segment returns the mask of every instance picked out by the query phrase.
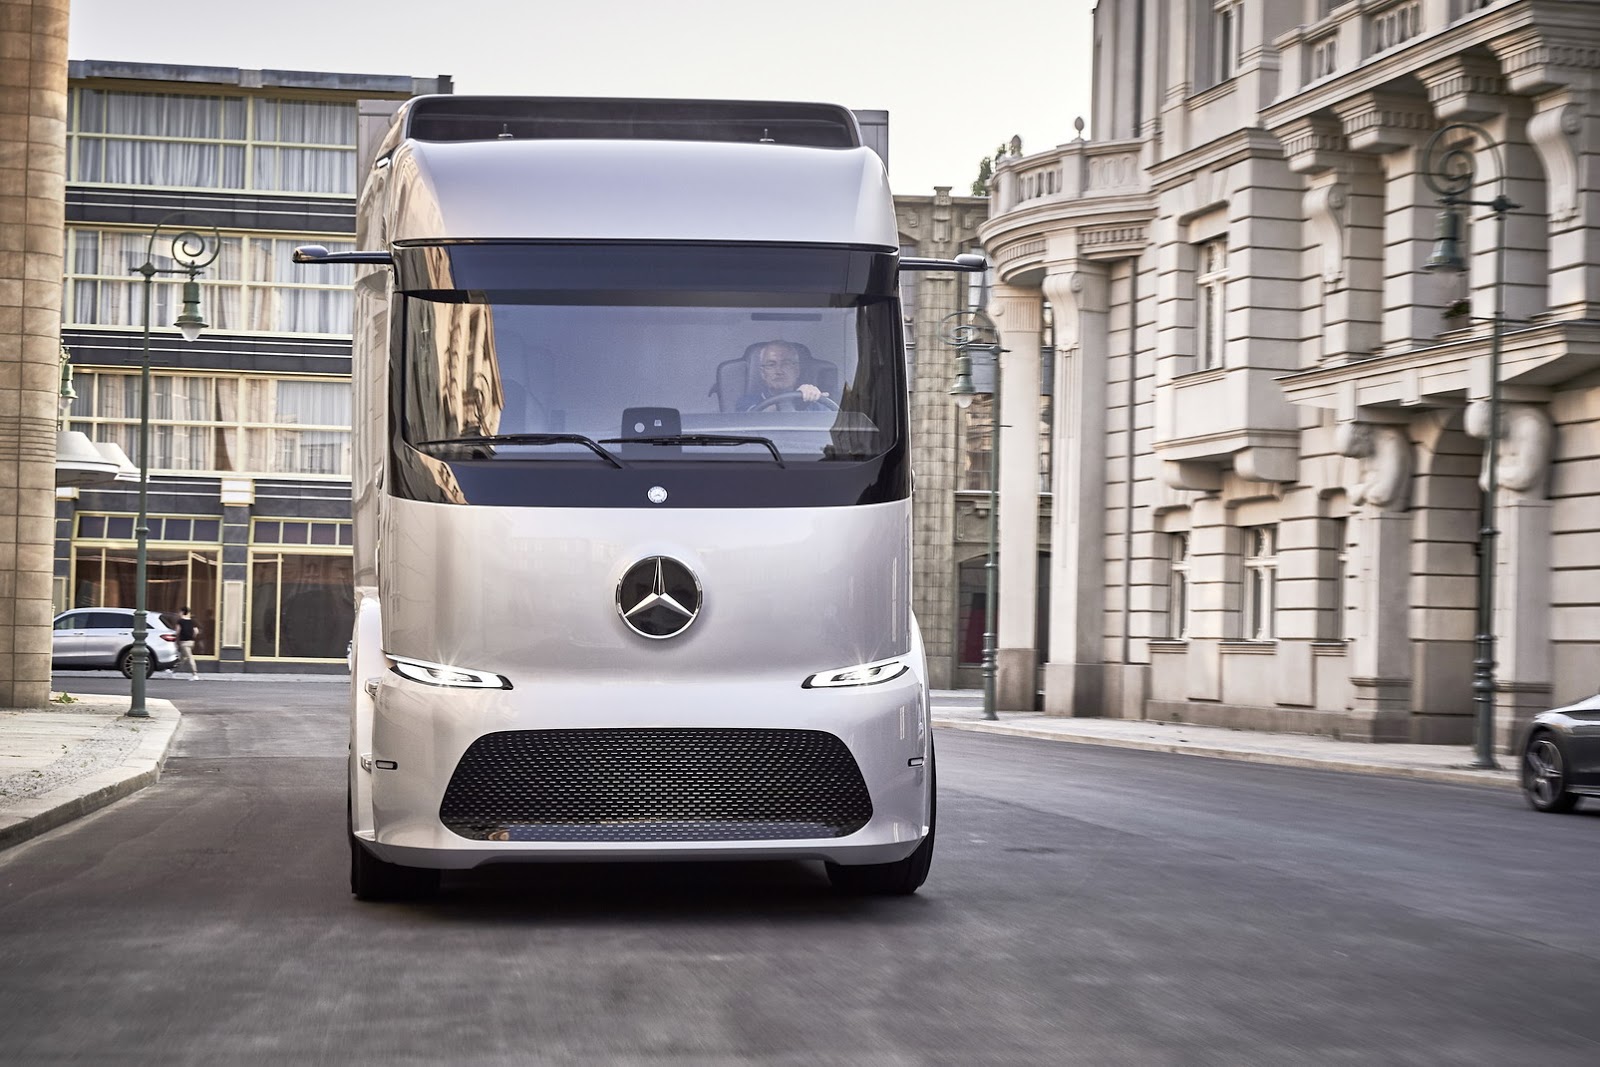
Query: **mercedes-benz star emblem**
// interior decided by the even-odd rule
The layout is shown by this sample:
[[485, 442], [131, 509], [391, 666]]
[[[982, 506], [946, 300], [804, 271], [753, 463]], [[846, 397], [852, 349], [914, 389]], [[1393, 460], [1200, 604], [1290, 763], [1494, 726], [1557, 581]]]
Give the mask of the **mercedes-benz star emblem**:
[[674, 637], [686, 630], [699, 614], [702, 604], [702, 592], [697, 578], [683, 563], [665, 556], [652, 556], [639, 561], [629, 568], [618, 583], [616, 598], [617, 609], [624, 622], [635, 632], [647, 638], [662, 639]]

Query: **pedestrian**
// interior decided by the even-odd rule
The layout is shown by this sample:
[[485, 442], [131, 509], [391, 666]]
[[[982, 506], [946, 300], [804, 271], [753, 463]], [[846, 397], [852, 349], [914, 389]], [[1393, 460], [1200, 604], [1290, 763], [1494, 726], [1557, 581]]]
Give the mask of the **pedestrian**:
[[174, 670], [183, 663], [187, 663], [190, 674], [189, 680], [198, 680], [198, 670], [194, 655], [195, 642], [201, 631], [192, 617], [188, 607], [183, 607], [178, 622], [178, 642], [179, 654], [178, 663], [174, 665]]

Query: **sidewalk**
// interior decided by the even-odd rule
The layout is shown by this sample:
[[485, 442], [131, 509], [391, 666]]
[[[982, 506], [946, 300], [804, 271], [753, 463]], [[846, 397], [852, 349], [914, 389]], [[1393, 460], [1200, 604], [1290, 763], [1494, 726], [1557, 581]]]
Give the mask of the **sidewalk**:
[[[14, 845], [110, 803], [156, 781], [181, 717], [171, 701], [147, 697], [148, 720], [127, 719], [128, 696], [85, 696], [72, 703], [27, 710], [0, 710], [0, 849]], [[1272, 734], [1141, 720], [1049, 717], [1039, 713], [1000, 712], [998, 722], [983, 721], [978, 691], [958, 690], [932, 693], [935, 727], [1073, 743], [1157, 751], [1252, 762], [1504, 788], [1516, 788], [1515, 757], [1499, 755], [1501, 770], [1471, 770], [1473, 753], [1469, 747], [1346, 742], [1315, 736]], [[226, 675], [226, 681], [339, 681], [341, 675]]]
[[1496, 754], [1499, 770], [1471, 770], [1475, 754], [1471, 746], [1387, 744], [1341, 741], [1322, 736], [1275, 734], [1145, 720], [1052, 717], [1037, 713], [999, 712], [997, 722], [982, 719], [981, 694], [966, 690], [933, 692], [933, 723], [937, 727], [1092, 745], [1148, 750], [1251, 762], [1504, 788], [1518, 788], [1516, 756]]
[[129, 696], [83, 696], [68, 704], [52, 703], [41, 709], [0, 709], [0, 849], [15, 845], [104, 806], [156, 781], [181, 717], [170, 701], [147, 697], [148, 719], [128, 719]]

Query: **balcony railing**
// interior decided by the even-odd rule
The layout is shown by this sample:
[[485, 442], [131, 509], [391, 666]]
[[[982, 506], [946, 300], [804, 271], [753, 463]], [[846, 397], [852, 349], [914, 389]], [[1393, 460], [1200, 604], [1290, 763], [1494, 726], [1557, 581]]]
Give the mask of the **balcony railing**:
[[1044, 152], [1004, 161], [996, 174], [992, 204], [993, 216], [1038, 203], [1071, 202], [1087, 198], [1122, 196], [1144, 192], [1146, 188], [1140, 141], [1115, 141], [1105, 142], [1076, 141]]
[[1302, 25], [1274, 40], [1283, 55], [1284, 95], [1292, 95], [1312, 83], [1376, 60], [1426, 34], [1435, 33], [1489, 8], [1501, 5], [1507, 0], [1346, 0], [1323, 7], [1323, 17], [1308, 25]]

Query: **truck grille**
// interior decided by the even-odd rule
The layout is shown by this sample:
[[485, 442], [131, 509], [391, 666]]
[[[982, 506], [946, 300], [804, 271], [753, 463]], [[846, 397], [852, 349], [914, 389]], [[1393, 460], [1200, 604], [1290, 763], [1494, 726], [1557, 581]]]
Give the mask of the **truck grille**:
[[463, 753], [439, 809], [441, 822], [456, 835], [475, 840], [536, 841], [675, 841], [826, 838], [850, 835], [871, 820], [872, 803], [855, 760], [839, 737], [820, 731], [726, 728], [627, 728], [496, 732], [479, 738]]

